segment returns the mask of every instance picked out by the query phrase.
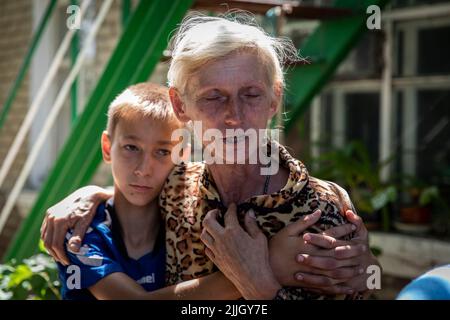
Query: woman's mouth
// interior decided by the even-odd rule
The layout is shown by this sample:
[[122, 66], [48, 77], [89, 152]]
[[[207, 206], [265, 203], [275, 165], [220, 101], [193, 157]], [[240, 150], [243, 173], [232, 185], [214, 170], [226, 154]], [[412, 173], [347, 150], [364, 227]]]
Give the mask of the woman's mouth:
[[243, 142], [245, 139], [245, 135], [240, 135], [242, 136], [231, 136], [223, 138], [225, 144], [235, 144]]
[[150, 191], [150, 190], [154, 188], [147, 186], [144, 185], [130, 184], [130, 187], [133, 187], [131, 188], [138, 192], [143, 193]]

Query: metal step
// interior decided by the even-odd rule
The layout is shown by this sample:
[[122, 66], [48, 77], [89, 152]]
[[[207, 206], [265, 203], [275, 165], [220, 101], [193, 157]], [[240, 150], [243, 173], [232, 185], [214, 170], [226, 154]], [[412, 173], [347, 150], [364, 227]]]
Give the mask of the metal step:
[[285, 16], [291, 18], [301, 19], [324, 20], [335, 19], [347, 17], [354, 15], [352, 8], [344, 8], [324, 7], [301, 5], [299, 1], [295, 1], [261, 0], [236, 0], [232, 1], [216, 0], [196, 0], [192, 8], [196, 10], [204, 10], [216, 12], [225, 12], [229, 10], [238, 9], [248, 11], [255, 14], [266, 14], [267, 11], [277, 6], [285, 8]]

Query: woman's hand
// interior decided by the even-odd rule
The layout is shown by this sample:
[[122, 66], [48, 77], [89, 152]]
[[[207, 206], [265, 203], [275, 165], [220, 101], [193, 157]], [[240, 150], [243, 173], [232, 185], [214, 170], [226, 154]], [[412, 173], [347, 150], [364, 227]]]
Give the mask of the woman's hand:
[[207, 255], [223, 273], [235, 286], [245, 299], [272, 299], [281, 287], [272, 272], [269, 261], [269, 254], [267, 240], [265, 236], [257, 225], [253, 211], [248, 212], [245, 217], [245, 225], [247, 232], [240, 226], [237, 217], [235, 204], [231, 204], [226, 212], [224, 227], [220, 225], [217, 219], [218, 214], [218, 210], [213, 210], [208, 213], [203, 221], [203, 230], [201, 235], [201, 239], [207, 247], [205, 251]]
[[[352, 223], [328, 229], [321, 234], [306, 233], [302, 236], [298, 236], [308, 227], [302, 225], [302, 221], [300, 220], [288, 226], [275, 235], [270, 242], [270, 251], [272, 268], [279, 282], [285, 286], [300, 286], [309, 290], [326, 294], [350, 294], [367, 290], [366, 282], [369, 275], [364, 272], [370, 264], [379, 264], [368, 249], [367, 231], [361, 219], [349, 210], [346, 214], [348, 219]], [[357, 233], [351, 241], [337, 240], [353, 232]], [[302, 220], [306, 219], [310, 216], [305, 216]]]
[[95, 186], [88, 186], [80, 189], [47, 210], [41, 228], [41, 237], [48, 252], [55, 260], [65, 265], [69, 265], [69, 260], [65, 253], [64, 246], [65, 235], [69, 229], [74, 229], [72, 236], [68, 243], [71, 250], [77, 253], [81, 245], [82, 240], [95, 214], [97, 208], [99, 204], [113, 196], [113, 193], [105, 189]]

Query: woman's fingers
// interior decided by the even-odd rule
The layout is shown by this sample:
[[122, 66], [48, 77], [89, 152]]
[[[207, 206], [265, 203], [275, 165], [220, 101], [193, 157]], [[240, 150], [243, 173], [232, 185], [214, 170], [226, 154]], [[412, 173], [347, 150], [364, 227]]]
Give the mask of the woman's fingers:
[[44, 239], [44, 235], [46, 234], [47, 226], [47, 215], [46, 215], [43, 222], [41, 226], [40, 233], [40, 237], [43, 241]]
[[239, 226], [239, 223], [237, 217], [237, 208], [235, 203], [231, 203], [226, 211], [224, 219], [225, 227], [230, 227]]
[[200, 238], [205, 245], [209, 248], [212, 248], [214, 244], [214, 239], [210, 233], [205, 229], [203, 229], [202, 234], [201, 232]]
[[53, 249], [53, 234], [54, 228], [53, 223], [54, 217], [48, 217], [48, 224], [43, 238], [44, 244], [45, 247], [50, 255], [58, 262], [60, 262], [59, 261], [56, 254]]
[[[68, 242], [69, 249], [74, 252], [78, 252], [81, 246], [82, 242], [83, 239], [89, 227], [90, 223], [92, 219], [88, 221], [84, 219], [79, 219], [74, 225], [72, 235]], [[64, 228], [67, 233], [68, 227]]]
[[217, 219], [219, 212], [218, 208], [213, 210], [209, 211], [203, 220], [203, 229], [207, 231], [214, 237], [220, 236], [223, 232], [224, 229], [220, 224]]
[[245, 222], [244, 220], [246, 230], [249, 235], [253, 238], [255, 238], [261, 234], [262, 232], [258, 226], [258, 225], [256, 221], [256, 217], [253, 209], [251, 209], [246, 213], [245, 218]]
[[314, 213], [307, 215], [304, 216], [298, 220], [288, 225], [286, 228], [287, 231], [290, 236], [298, 236], [307, 229], [316, 223], [319, 219], [321, 215], [321, 210], [316, 210]]
[[54, 228], [52, 244], [53, 244], [53, 249], [56, 255], [59, 262], [66, 266], [70, 264], [70, 262], [65, 252], [64, 247], [64, 242], [67, 229], [64, 225], [64, 224], [65, 223], [60, 220], [55, 220], [54, 224], [55, 228]]
[[209, 258], [210, 260], [214, 262], [215, 258], [215, 256], [212, 250], [208, 248], [205, 248], [205, 253]]

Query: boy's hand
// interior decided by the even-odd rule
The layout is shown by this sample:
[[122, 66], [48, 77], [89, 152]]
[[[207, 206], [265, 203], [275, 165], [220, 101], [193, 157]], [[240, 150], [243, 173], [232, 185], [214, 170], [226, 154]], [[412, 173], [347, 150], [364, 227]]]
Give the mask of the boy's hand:
[[[305, 254], [298, 254], [297, 259], [300, 265], [312, 268], [310, 273], [300, 272], [300, 276], [303, 277], [302, 283], [307, 282], [312, 285], [316, 285], [319, 289], [332, 290], [338, 280], [340, 285], [351, 288], [351, 291], [347, 292], [349, 294], [368, 290], [366, 282], [369, 275], [366, 272], [368, 265], [380, 265], [369, 249], [368, 233], [361, 218], [355, 214], [349, 209], [346, 213], [347, 220], [354, 226], [351, 231], [346, 225], [331, 228], [321, 234], [312, 234], [308, 233], [303, 235], [303, 239], [310, 245], [315, 246], [318, 250], [315, 255]], [[346, 241], [342, 240], [337, 240], [349, 234], [354, 231], [356, 235], [350, 240]], [[327, 279], [316, 274], [323, 274], [329, 276]]]
[[77, 253], [81, 245], [82, 240], [95, 214], [97, 208], [100, 203], [112, 197], [113, 193], [105, 189], [95, 186], [87, 186], [76, 191], [52, 207], [47, 210], [41, 228], [41, 237], [48, 252], [55, 260], [67, 266], [70, 263], [64, 249], [64, 241], [66, 233], [70, 229], [74, 230], [72, 237], [69, 240], [69, 248], [73, 251]]

